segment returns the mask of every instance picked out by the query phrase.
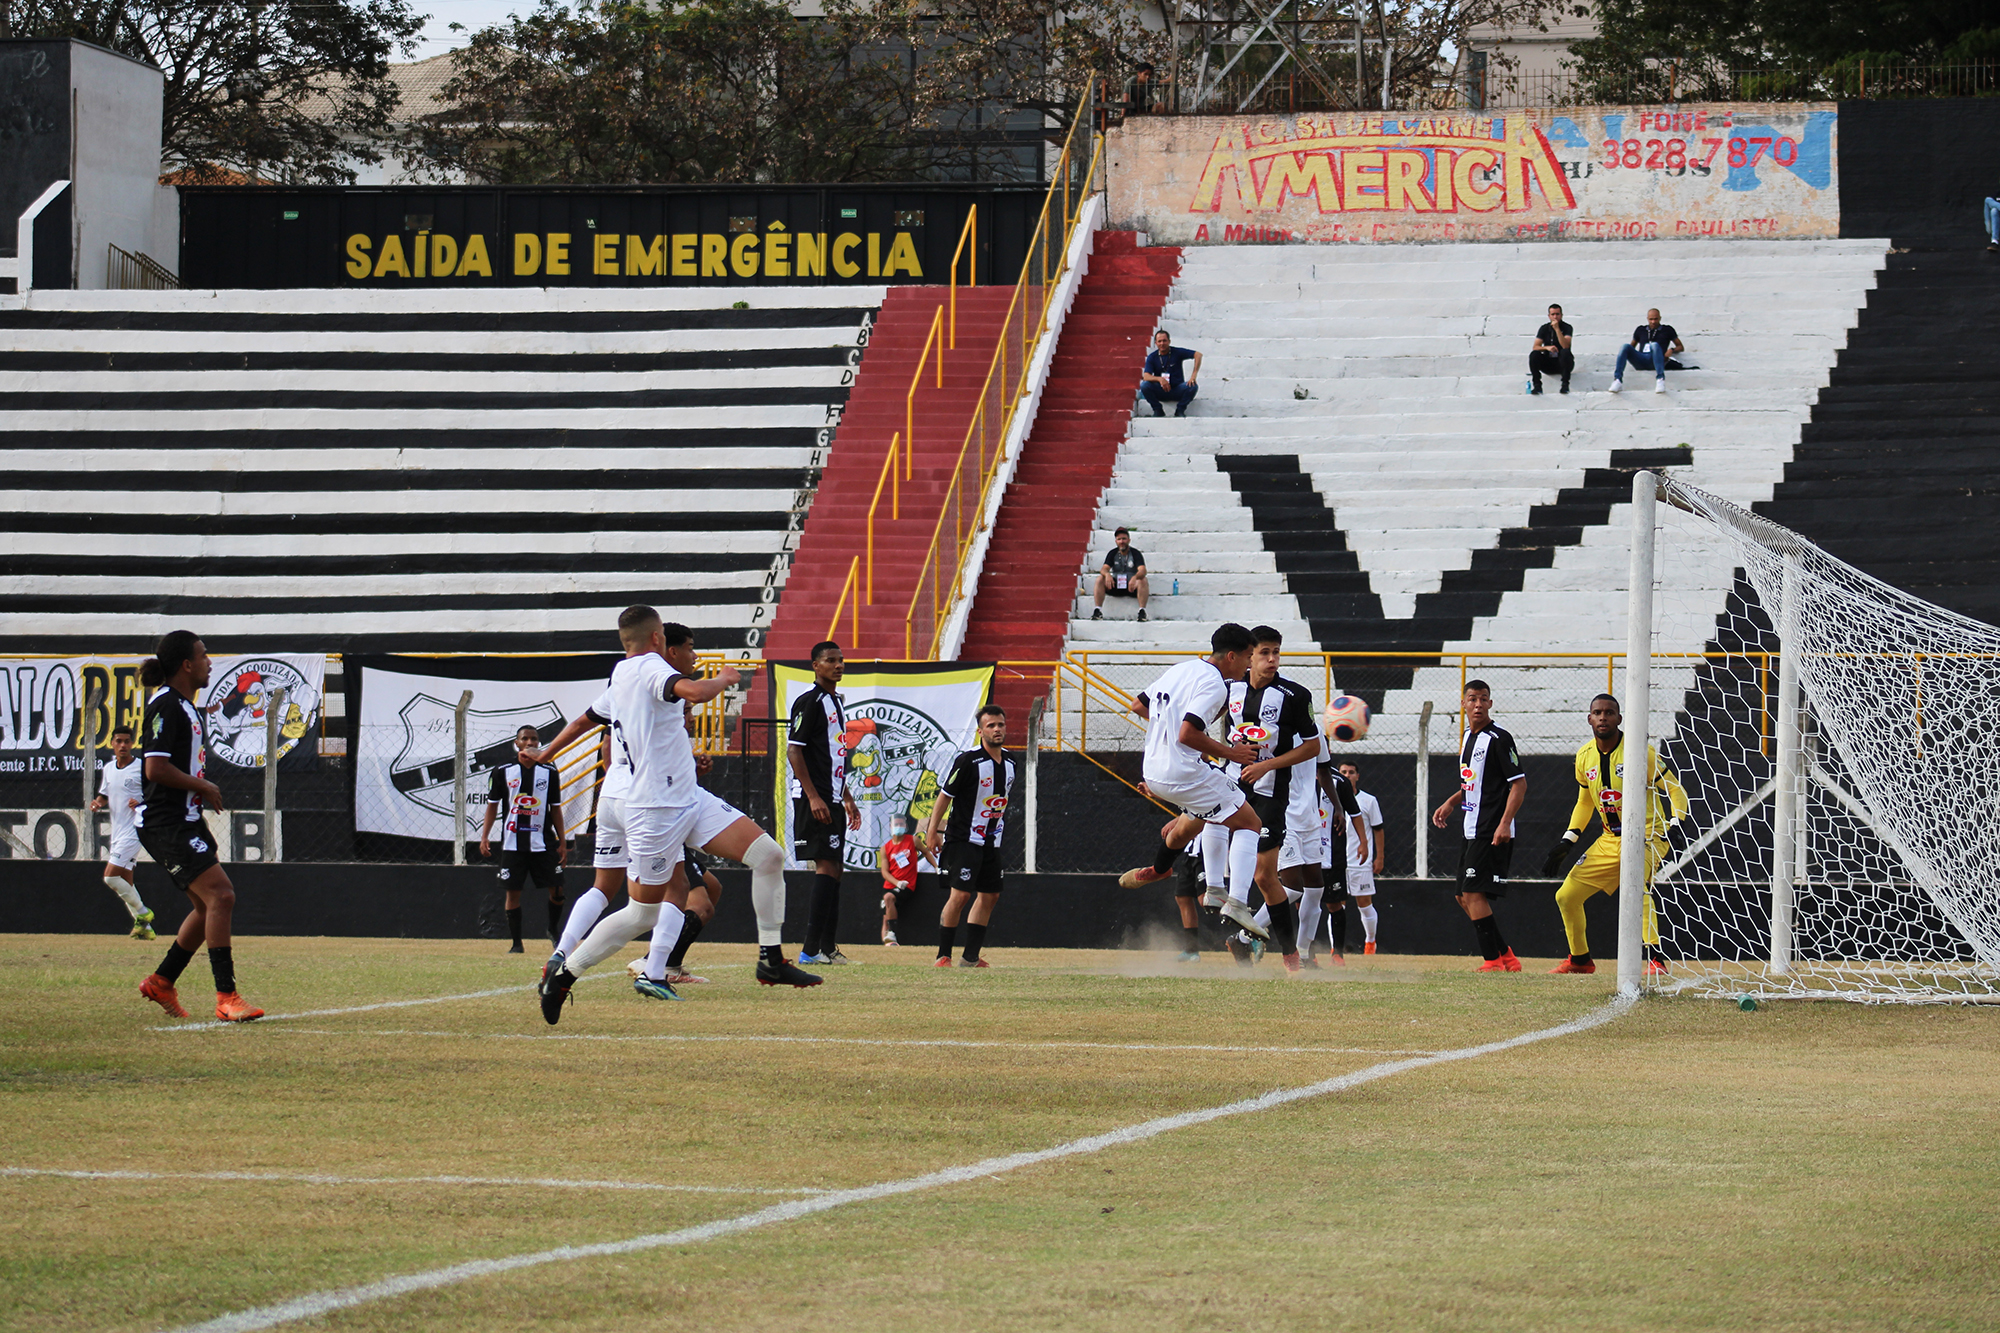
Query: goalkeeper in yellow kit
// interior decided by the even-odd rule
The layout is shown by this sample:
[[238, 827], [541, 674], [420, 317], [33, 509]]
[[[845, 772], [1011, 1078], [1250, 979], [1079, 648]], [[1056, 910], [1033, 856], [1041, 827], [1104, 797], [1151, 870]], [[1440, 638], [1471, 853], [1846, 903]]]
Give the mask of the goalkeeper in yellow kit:
[[[1626, 764], [1621, 710], [1615, 697], [1601, 693], [1593, 698], [1588, 716], [1593, 736], [1576, 753], [1575, 774], [1579, 789], [1569, 828], [1544, 862], [1544, 874], [1553, 877], [1596, 813], [1604, 831], [1569, 871], [1556, 896], [1571, 956], [1552, 970], [1557, 974], [1587, 974], [1596, 971], [1587, 940], [1585, 902], [1596, 893], [1614, 894], [1619, 886]], [[1684, 817], [1689, 809], [1688, 795], [1676, 775], [1661, 762], [1656, 748], [1649, 746], [1649, 774], [1645, 789], [1648, 882], [1667, 854], [1667, 825]], [[1644, 898], [1643, 939], [1648, 948], [1647, 974], [1663, 973], [1666, 968], [1653, 951], [1660, 941], [1650, 891]]]

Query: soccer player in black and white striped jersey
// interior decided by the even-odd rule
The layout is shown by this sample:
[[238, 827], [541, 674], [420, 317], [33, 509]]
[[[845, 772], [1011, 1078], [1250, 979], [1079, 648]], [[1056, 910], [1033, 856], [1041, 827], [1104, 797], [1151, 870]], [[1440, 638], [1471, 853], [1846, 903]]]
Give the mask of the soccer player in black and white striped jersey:
[[[934, 966], [949, 967], [960, 919], [964, 918], [967, 942], [958, 966], [977, 969], [989, 966], [982, 956], [983, 942], [1002, 887], [1002, 853], [1005, 813], [1013, 792], [1017, 764], [1002, 749], [1006, 731], [1006, 712], [990, 703], [979, 710], [976, 719], [981, 745], [960, 754], [941, 788], [919, 844], [942, 868], [950, 896], [940, 916], [939, 952]], [[939, 824], [945, 825], [942, 845], [939, 838]]]
[[551, 945], [559, 940], [565, 902], [563, 890], [567, 851], [562, 815], [563, 794], [560, 774], [553, 764], [532, 761], [526, 757], [537, 752], [540, 741], [536, 726], [522, 725], [513, 739], [518, 763], [493, 768], [480, 839], [480, 857], [492, 857], [492, 833], [496, 818], [503, 820], [498, 876], [505, 894], [505, 912], [512, 939], [510, 953], [523, 953], [521, 893], [524, 880], [548, 892], [548, 933]]

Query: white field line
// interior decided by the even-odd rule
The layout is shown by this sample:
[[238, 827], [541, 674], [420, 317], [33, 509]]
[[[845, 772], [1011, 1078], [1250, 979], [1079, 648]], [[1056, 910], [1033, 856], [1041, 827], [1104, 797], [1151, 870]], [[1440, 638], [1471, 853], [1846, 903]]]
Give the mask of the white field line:
[[1342, 1091], [1377, 1080], [1447, 1062], [1467, 1060], [1589, 1030], [1617, 1018], [1631, 1008], [1635, 1000], [1623, 995], [1569, 1022], [1485, 1044], [1384, 1063], [1301, 1087], [1277, 1090], [1227, 1104], [1145, 1121], [1041, 1150], [997, 1157], [903, 1179], [783, 1202], [743, 1215], [677, 1230], [588, 1245], [562, 1247], [495, 1259], [484, 1259], [311, 1294], [182, 1327], [177, 1333], [249, 1333], [405, 1295], [542, 1265], [690, 1245], [828, 1211], [849, 1205], [980, 1179], [1063, 1158], [1086, 1155], [1229, 1117], [1251, 1114]]
[[383, 1038], [424, 1038], [508, 1041], [559, 1041], [625, 1043], [683, 1043], [827, 1045], [866, 1047], [980, 1049], [1019, 1051], [1074, 1050], [1181, 1053], [1212, 1053], [1232, 1055], [1291, 1054], [1301, 1055], [1350, 1054], [1378, 1056], [1431, 1056], [1443, 1053], [1431, 1050], [1143, 1043], [993, 1041], [962, 1039], [882, 1039], [753, 1034], [648, 1034], [626, 1035], [551, 1032], [543, 1033], [477, 1033], [445, 1030], [289, 1029], [296, 1035]]
[[824, 1189], [709, 1186], [599, 1180], [566, 1180], [539, 1178], [493, 1178], [444, 1175], [409, 1177], [377, 1177], [250, 1171], [190, 1172], [159, 1172], [128, 1170], [82, 1170], [0, 1167], [0, 1178], [31, 1178], [50, 1177], [83, 1180], [133, 1181], [187, 1180], [196, 1181], [286, 1183], [321, 1186], [453, 1185], [596, 1191], [642, 1191], [717, 1194], [814, 1195], [829, 1192]]

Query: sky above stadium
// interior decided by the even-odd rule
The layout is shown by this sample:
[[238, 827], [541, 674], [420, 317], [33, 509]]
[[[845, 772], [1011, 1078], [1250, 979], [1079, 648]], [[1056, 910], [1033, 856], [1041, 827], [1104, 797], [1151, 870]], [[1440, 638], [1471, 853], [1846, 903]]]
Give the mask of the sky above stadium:
[[[510, 13], [531, 13], [535, 7], [534, 0], [425, 0], [421, 7], [428, 15], [415, 59], [428, 58], [465, 45], [475, 31], [505, 21]], [[454, 23], [462, 25], [462, 31], [453, 32], [449, 26]]]

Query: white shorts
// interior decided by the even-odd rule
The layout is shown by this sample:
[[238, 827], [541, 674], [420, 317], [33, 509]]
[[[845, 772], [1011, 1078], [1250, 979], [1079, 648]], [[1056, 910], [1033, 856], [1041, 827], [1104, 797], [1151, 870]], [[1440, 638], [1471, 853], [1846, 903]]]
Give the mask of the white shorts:
[[700, 808], [694, 804], [674, 807], [628, 805], [623, 810], [628, 855], [628, 873], [637, 884], [665, 885], [682, 861]]
[[694, 807], [696, 812], [695, 821], [686, 840], [688, 845], [698, 848], [704, 847], [737, 821], [745, 817], [738, 809], [705, 789], [696, 788]]
[[1185, 785], [1155, 782], [1147, 778], [1146, 786], [1155, 798], [1177, 807], [1196, 819], [1211, 823], [1222, 823], [1246, 803], [1239, 783], [1218, 769], [1207, 769]]
[[626, 870], [629, 864], [625, 828], [625, 808], [623, 799], [616, 797], [600, 797], [596, 814], [595, 839], [593, 868]]
[[1323, 861], [1323, 832], [1315, 821], [1311, 829], [1289, 828], [1282, 844], [1278, 865], [1280, 870], [1309, 865], [1321, 865]]
[[135, 868], [140, 852], [140, 843], [135, 829], [112, 837], [106, 856], [106, 861], [109, 865], [129, 871]]
[[1372, 865], [1359, 867], [1350, 863], [1345, 870], [1348, 895], [1352, 897], [1372, 896], [1376, 891], [1376, 887]]

